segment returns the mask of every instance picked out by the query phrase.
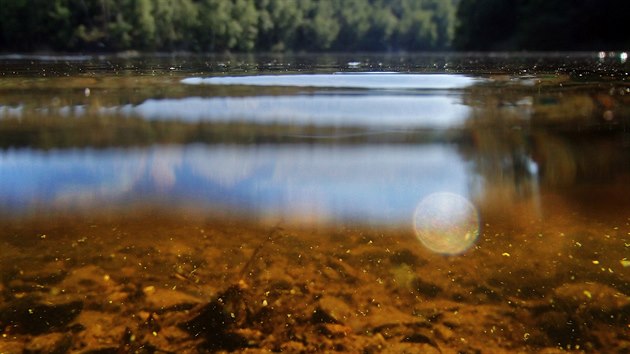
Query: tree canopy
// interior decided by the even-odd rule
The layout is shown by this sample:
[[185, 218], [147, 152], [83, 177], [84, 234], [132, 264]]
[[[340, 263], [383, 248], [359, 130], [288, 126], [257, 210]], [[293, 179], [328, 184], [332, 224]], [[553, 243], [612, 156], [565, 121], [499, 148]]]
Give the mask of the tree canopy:
[[193, 0], [0, 0], [0, 50], [118, 51], [132, 49], [147, 51], [168, 51], [177, 50], [200, 51], [276, 51], [295, 50], [318, 51], [379, 50], [437, 50], [450, 48], [453, 36], [457, 0]]
[[626, 14], [630, 12], [630, 1], [626, 0], [0, 0], [0, 51], [52, 50], [57, 51], [187, 51], [206, 52], [229, 51], [367, 51], [476, 50], [601, 50], [628, 49], [630, 42], [626, 28]]

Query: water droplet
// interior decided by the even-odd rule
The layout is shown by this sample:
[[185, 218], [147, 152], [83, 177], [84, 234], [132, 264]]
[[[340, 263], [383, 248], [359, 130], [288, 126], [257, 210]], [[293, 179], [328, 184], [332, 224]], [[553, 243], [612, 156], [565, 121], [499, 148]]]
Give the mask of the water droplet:
[[452, 255], [459, 254], [470, 248], [477, 240], [479, 233], [479, 218], [475, 207], [465, 198], [457, 194], [443, 192], [429, 195], [420, 202], [414, 213], [414, 225], [417, 237], [423, 245], [433, 252]]

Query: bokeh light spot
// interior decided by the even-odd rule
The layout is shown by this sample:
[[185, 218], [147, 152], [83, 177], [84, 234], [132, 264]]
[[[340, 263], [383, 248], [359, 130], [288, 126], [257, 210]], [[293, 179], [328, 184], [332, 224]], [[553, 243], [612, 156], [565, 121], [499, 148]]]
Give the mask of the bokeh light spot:
[[479, 232], [479, 219], [477, 211], [473, 204], [465, 198], [457, 194], [445, 192], [431, 194], [424, 198], [418, 205], [414, 214], [414, 227], [416, 235], [423, 245], [432, 251], [438, 253], [450, 255], [460, 254], [468, 249], [476, 242]]

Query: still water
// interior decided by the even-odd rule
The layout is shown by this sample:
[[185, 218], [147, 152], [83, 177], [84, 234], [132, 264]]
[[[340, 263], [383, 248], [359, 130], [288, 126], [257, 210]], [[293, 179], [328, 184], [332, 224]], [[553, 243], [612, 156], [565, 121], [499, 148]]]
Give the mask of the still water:
[[0, 224], [0, 352], [148, 352], [266, 351], [415, 352], [627, 352], [630, 348], [630, 67], [620, 53], [579, 53], [558, 55], [516, 54], [469, 55], [177, 56], [132, 57], [0, 56]]

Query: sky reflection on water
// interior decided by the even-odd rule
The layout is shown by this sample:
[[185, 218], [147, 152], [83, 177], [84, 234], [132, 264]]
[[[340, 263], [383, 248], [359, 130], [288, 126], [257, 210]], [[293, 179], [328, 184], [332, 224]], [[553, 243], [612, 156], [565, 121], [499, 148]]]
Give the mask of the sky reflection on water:
[[[371, 223], [408, 223], [418, 202], [431, 192], [446, 191], [466, 195], [469, 189], [469, 169], [453, 146], [445, 144], [359, 144], [353, 145], [317, 144], [313, 145], [285, 144], [249, 145], [241, 143], [232, 145], [200, 144], [167, 145], [130, 149], [111, 147], [104, 149], [66, 149], [45, 151], [28, 148], [6, 150], [0, 154], [0, 208], [11, 210], [82, 208], [147, 200], [160, 203], [198, 204], [261, 215], [278, 215], [289, 218], [352, 220]], [[336, 73], [330, 74], [268, 75], [202, 78], [194, 77], [183, 79], [180, 86], [193, 93], [193, 85], [290, 86], [300, 88], [318, 88], [282, 94], [255, 92], [243, 97], [236, 92], [218, 95], [151, 96], [134, 103], [102, 104], [97, 100], [93, 106], [77, 103], [98, 96], [98, 91], [77, 100], [68, 100], [69, 105], [47, 104], [45, 100], [35, 103], [1, 106], [5, 117], [17, 118], [58, 115], [66, 117], [116, 116], [187, 123], [254, 123], [253, 130], [258, 126], [279, 124], [291, 127], [353, 127], [364, 133], [382, 129], [401, 131], [412, 129], [448, 129], [460, 126], [470, 114], [470, 108], [461, 103], [461, 92], [455, 91], [469, 86], [480, 80], [463, 75], [384, 73]]]
[[469, 113], [469, 108], [459, 103], [459, 97], [424, 95], [297, 95], [291, 96], [223, 97], [206, 98], [194, 97], [179, 99], [150, 99], [138, 105], [110, 109], [129, 115], [137, 115], [147, 119], [177, 119], [188, 121], [249, 122], [271, 124], [275, 123], [299, 125], [316, 125], [401, 128], [411, 127], [418, 128], [448, 128], [461, 125]]
[[[496, 78], [477, 79], [464, 75], [373, 73], [349, 73], [341, 74], [318, 74], [194, 77], [182, 80], [180, 76], [160, 83], [112, 78], [114, 83], [139, 86], [117, 91], [109, 88], [110, 83], [99, 88], [95, 81], [82, 81], [71, 90], [57, 88], [37, 91], [39, 96], [16, 94], [0, 104], [6, 151], [0, 153], [0, 207], [5, 210], [26, 210], [30, 207], [78, 207], [152, 199], [164, 202], [198, 203], [260, 214], [300, 215], [379, 222], [409, 222], [417, 203], [432, 192], [453, 192], [473, 200], [493, 189], [507, 190], [504, 194], [518, 198], [538, 198], [541, 187], [571, 184], [591, 177], [583, 171], [616, 171], [615, 166], [625, 166], [627, 154], [610, 144], [610, 140], [579, 135], [572, 142], [555, 133], [554, 127], [609, 131], [625, 114], [622, 98], [569, 91], [556, 92], [566, 77], [534, 76], [539, 89], [519, 80]], [[601, 123], [603, 103], [619, 120]], [[592, 161], [610, 161], [591, 170]], [[589, 155], [582, 152], [582, 146], [588, 146]], [[153, 90], [142, 91], [149, 82]], [[90, 82], [90, 95], [84, 92]], [[543, 87], [548, 93], [535, 93]], [[611, 139], [626, 139], [615, 134]]]
[[[469, 115], [470, 108], [460, 103], [460, 98], [455, 96], [417, 95], [339, 95], [254, 96], [244, 97], [191, 97], [175, 99], [149, 99], [139, 104], [129, 104], [121, 106], [100, 107], [97, 112], [102, 115], [121, 115], [149, 120], [176, 120], [189, 123], [204, 122], [272, 124], [282, 124], [300, 126], [331, 126], [338, 127], [448, 129], [460, 127]], [[54, 107], [36, 107], [35, 112], [39, 114], [50, 114], [57, 113], [63, 116], [82, 117], [93, 111], [84, 105]], [[0, 105], [0, 118], [24, 117], [32, 113], [22, 105], [14, 107]]]
[[145, 199], [166, 202], [191, 202], [241, 210], [261, 215], [277, 215], [289, 218], [346, 219], [382, 223], [409, 221], [416, 205], [427, 194], [443, 190], [467, 196], [470, 180], [468, 168], [452, 146], [444, 145], [340, 146], [318, 145], [274, 145], [252, 146], [220, 145], [188, 145], [184, 146], [163, 146], [144, 149], [64, 150], [46, 152], [27, 149], [3, 151], [0, 156], [0, 198], [3, 208], [16, 210], [48, 205], [58, 209], [121, 203]]

